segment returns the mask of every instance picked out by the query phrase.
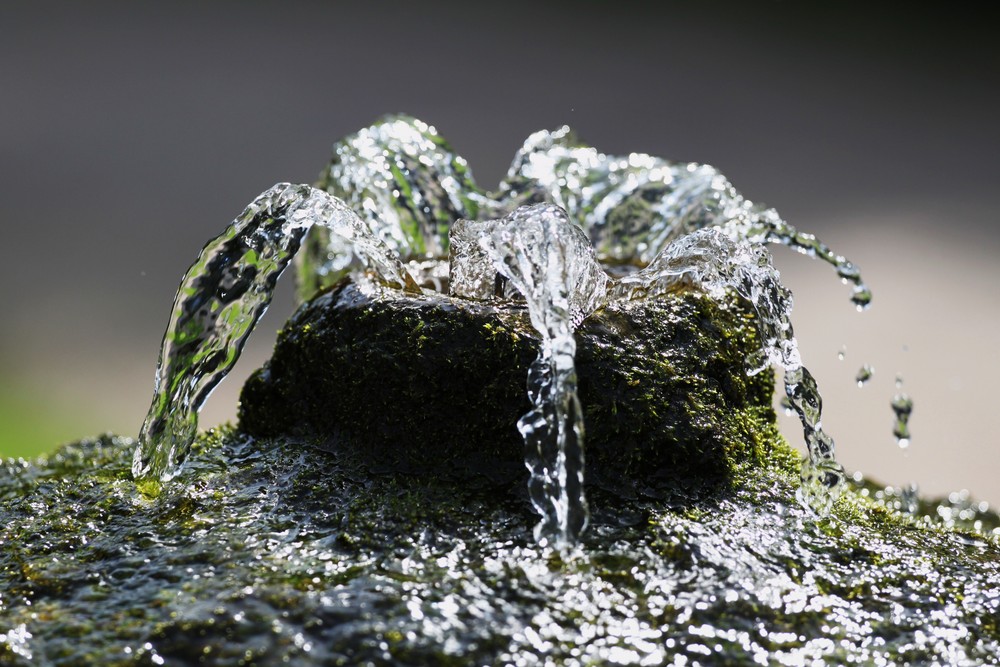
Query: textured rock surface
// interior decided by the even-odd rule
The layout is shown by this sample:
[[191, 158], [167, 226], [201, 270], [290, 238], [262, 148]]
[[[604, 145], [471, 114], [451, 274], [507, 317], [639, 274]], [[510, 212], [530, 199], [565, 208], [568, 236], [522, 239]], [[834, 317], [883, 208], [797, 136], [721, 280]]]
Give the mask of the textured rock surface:
[[0, 477], [0, 664], [278, 664], [287, 659], [294, 664], [680, 664], [808, 664], [814, 659], [830, 664], [995, 664], [1000, 655], [1000, 547], [978, 532], [999, 525], [997, 515], [954, 506], [924, 504], [929, 515], [961, 518], [953, 529], [893, 511], [900, 498], [853, 487], [841, 498], [831, 519], [814, 522], [794, 500], [796, 481], [787, 451], [761, 467], [741, 466], [738, 489], [688, 503], [624, 502], [599, 491], [592, 492], [593, 523], [577, 556], [567, 559], [537, 549], [530, 533], [535, 519], [515, 487], [453, 483], [417, 475], [366, 475], [339, 456], [292, 442], [220, 433], [203, 437], [194, 447], [182, 481], [167, 483], [155, 498], [140, 495], [128, 477], [133, 441], [108, 438], [66, 446], [44, 463], [4, 462]]
[[[445, 296], [415, 298], [391, 291], [373, 298], [353, 284], [341, 284], [298, 311], [281, 333], [270, 363], [247, 382], [241, 400], [240, 425], [247, 433], [260, 436], [293, 435], [359, 458], [371, 469], [404, 471], [462, 478], [481, 476], [506, 482], [525, 478], [523, 444], [515, 423], [529, 408], [526, 389], [527, 368], [538, 352], [538, 340], [523, 309], [458, 306]], [[730, 484], [735, 462], [766, 460], [778, 439], [771, 402], [773, 382], [769, 373], [746, 377], [744, 359], [757, 345], [752, 322], [742, 307], [723, 307], [696, 292], [680, 292], [674, 298], [648, 303], [614, 304], [587, 319], [577, 333], [577, 375], [585, 419], [588, 482], [620, 493], [659, 496], [680, 490], [688, 494]]]

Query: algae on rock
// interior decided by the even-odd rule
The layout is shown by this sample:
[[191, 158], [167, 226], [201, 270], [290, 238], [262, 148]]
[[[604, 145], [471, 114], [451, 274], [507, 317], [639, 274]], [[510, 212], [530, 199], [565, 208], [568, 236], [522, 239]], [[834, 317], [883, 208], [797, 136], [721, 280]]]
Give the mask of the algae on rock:
[[[145, 496], [130, 479], [133, 440], [107, 437], [66, 446], [40, 462], [3, 461], [0, 477], [0, 664], [474, 664], [799, 664], [821, 659], [827, 663], [991, 664], [1000, 661], [1000, 517], [979, 507], [925, 502], [915, 516], [898, 511], [898, 496], [862, 481], [849, 484], [828, 518], [817, 518], [796, 501], [797, 457], [774, 430], [769, 375], [744, 376], [743, 361], [754, 334], [746, 310], [685, 292], [656, 303], [613, 306], [578, 330], [580, 396], [587, 411], [591, 528], [576, 551], [564, 554], [535, 544], [518, 439], [508, 415], [524, 409], [523, 379], [536, 342], [517, 309], [478, 313], [449, 309], [445, 298], [373, 301], [354, 285], [344, 283], [299, 312], [283, 333], [273, 360], [246, 385], [241, 428], [209, 432], [196, 441], [183, 475]], [[451, 391], [458, 391], [455, 416], [447, 413]]]

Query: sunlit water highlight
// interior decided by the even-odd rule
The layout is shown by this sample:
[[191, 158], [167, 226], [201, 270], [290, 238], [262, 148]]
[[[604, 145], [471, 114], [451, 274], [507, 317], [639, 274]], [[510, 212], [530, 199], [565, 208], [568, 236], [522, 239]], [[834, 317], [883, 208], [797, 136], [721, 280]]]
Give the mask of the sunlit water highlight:
[[[802, 422], [808, 456], [802, 467], [801, 502], [826, 513], [843, 478], [830, 436], [823, 431], [821, 399], [814, 378], [802, 364], [790, 320], [792, 297], [781, 281], [763, 244], [779, 243], [833, 265], [841, 279], [852, 284], [852, 300], [861, 310], [872, 297], [855, 266], [814, 237], [787, 224], [776, 212], [745, 199], [713, 166], [670, 162], [646, 155], [608, 156], [579, 143], [568, 129], [533, 134], [519, 151], [497, 194], [480, 192], [463, 160], [426, 123], [402, 117], [390, 118], [339, 142], [317, 188], [281, 184], [260, 195], [221, 236], [209, 242], [180, 284], [161, 351], [152, 406], [141, 431], [132, 470], [135, 478], [167, 480], [177, 474], [196, 432], [198, 409], [237, 359], [248, 335], [270, 302], [276, 280], [303, 243], [308, 248], [299, 255], [300, 299], [359, 270], [386, 286], [416, 292], [448, 287], [453, 296], [477, 300], [523, 300], [543, 343], [527, 379], [532, 408], [517, 424], [524, 438], [531, 500], [542, 519], [535, 533], [541, 543], [575, 544], [589, 520], [583, 485], [585, 426], [576, 393], [574, 328], [609, 300], [661, 299], [679, 283], [694, 285], [719, 300], [734, 292], [753, 306], [762, 346], [747, 364], [751, 374], [775, 364], [783, 369], [786, 400]], [[439, 266], [450, 258], [450, 275], [442, 275]]]

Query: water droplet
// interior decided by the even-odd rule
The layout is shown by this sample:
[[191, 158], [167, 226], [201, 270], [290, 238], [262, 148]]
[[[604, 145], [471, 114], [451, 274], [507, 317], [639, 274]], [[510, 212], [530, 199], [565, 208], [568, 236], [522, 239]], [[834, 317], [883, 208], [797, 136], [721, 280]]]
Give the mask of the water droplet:
[[898, 389], [902, 387], [903, 383], [903, 377], [902, 375], [897, 373], [896, 377], [895, 378], [895, 387]]
[[901, 510], [906, 513], [912, 515], [918, 514], [919, 506], [919, 495], [918, 497], [919, 487], [915, 482], [912, 482], [901, 489], [900, 498], [901, 506]]
[[790, 417], [794, 415], [794, 408], [790, 399], [787, 395], [783, 395], [780, 400], [780, 406], [784, 411], [785, 415]]
[[853, 289], [851, 299], [859, 312], [869, 309], [872, 298], [872, 291], [863, 284], [857, 284]]
[[838, 360], [843, 361], [845, 358], [847, 349], [845, 344], [844, 346], [842, 346], [838, 353]]
[[913, 406], [913, 402], [908, 395], [901, 393], [895, 395], [891, 405], [896, 417], [896, 422], [893, 430], [893, 434], [900, 448], [905, 449], [909, 446], [911, 437], [908, 422], [912, 412]]
[[874, 367], [868, 364], [864, 364], [858, 371], [855, 379], [859, 388], [863, 387], [872, 377], [875, 371]]

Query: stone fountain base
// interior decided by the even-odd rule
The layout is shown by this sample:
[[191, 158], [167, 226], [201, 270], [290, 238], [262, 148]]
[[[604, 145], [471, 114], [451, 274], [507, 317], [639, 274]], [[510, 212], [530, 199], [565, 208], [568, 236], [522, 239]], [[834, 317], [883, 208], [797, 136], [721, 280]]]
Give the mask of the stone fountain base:
[[863, 481], [850, 484], [825, 520], [796, 503], [797, 457], [774, 432], [768, 374], [748, 379], [740, 372], [752, 330], [740, 308], [720, 308], [690, 292], [656, 305], [610, 308], [582, 327], [579, 338], [580, 392], [586, 412], [591, 526], [575, 554], [540, 549], [531, 538], [536, 518], [525, 498], [520, 439], [512, 425], [526, 405], [523, 380], [535, 345], [522, 313], [459, 312], [440, 299], [418, 302], [371, 298], [344, 284], [299, 312], [282, 335], [273, 359], [245, 388], [240, 427], [202, 434], [179, 477], [156, 488], [135, 486], [130, 473], [134, 441], [109, 436], [65, 446], [44, 461], [0, 463], [0, 664], [418, 665], [515, 664], [998, 664], [1000, 658], [1000, 516], [966, 502], [922, 502], [915, 514], [900, 513], [901, 497]]
[[[302, 308], [281, 331], [272, 359], [244, 386], [240, 410], [240, 428], [253, 436], [296, 436], [351, 457], [371, 471], [397, 471], [463, 480], [526, 484], [523, 442], [515, 423], [530, 408], [526, 389], [527, 369], [538, 353], [539, 341], [524, 309], [490, 307], [440, 296], [414, 297], [392, 290], [373, 290], [343, 282]], [[576, 333], [578, 390], [585, 417], [586, 483], [628, 496], [660, 497], [674, 493], [712, 492], [730, 486], [738, 464], [758, 465], [774, 456], [780, 438], [774, 424], [772, 373], [746, 376], [746, 356], [758, 347], [750, 310], [735, 304], [723, 306], [697, 292], [683, 291], [658, 302], [613, 304], [588, 318]]]

